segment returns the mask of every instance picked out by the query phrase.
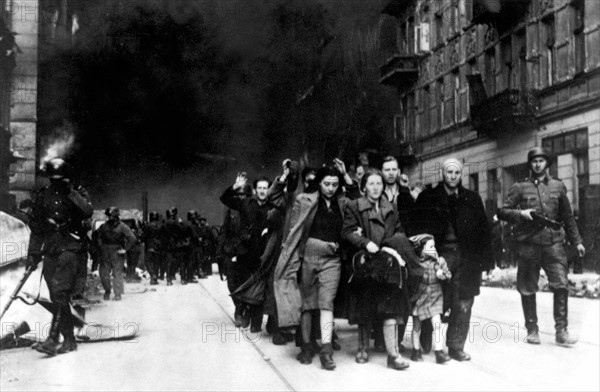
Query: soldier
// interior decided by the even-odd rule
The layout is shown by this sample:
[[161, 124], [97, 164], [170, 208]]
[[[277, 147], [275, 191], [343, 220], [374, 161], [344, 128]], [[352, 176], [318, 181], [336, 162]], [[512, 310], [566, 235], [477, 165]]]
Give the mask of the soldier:
[[113, 206], [106, 209], [105, 212], [109, 220], [100, 226], [98, 230], [98, 243], [101, 249], [100, 278], [105, 291], [104, 300], [110, 300], [111, 284], [110, 276], [112, 271], [115, 295], [114, 300], [119, 301], [124, 291], [124, 284], [123, 271], [125, 263], [126, 253], [135, 243], [137, 239], [127, 224], [120, 221], [120, 213], [119, 208]]
[[143, 232], [143, 241], [146, 247], [146, 266], [151, 278], [150, 285], [157, 285], [158, 283], [157, 279], [163, 255], [162, 253], [165, 239], [164, 227], [159, 220], [159, 213], [153, 210], [149, 215], [149, 222], [146, 226]]
[[126, 224], [127, 224], [137, 239], [132, 246], [127, 252], [127, 257], [126, 280], [128, 283], [133, 282], [140, 282], [141, 278], [136, 273], [136, 267], [143, 263], [144, 245], [142, 239], [143, 231], [140, 222], [135, 218], [131, 220], [127, 220]]
[[192, 278], [193, 280], [193, 274], [197, 272], [199, 278], [202, 279], [206, 278], [206, 277], [202, 269], [202, 257], [201, 240], [199, 232], [199, 213], [195, 210], [190, 210], [187, 214], [187, 218], [190, 225], [193, 231], [193, 236], [192, 241], [190, 246], [191, 248], [190, 267]]
[[185, 285], [189, 282], [194, 283], [198, 283], [193, 277], [193, 271], [190, 267], [191, 261], [191, 245], [194, 234], [193, 229], [188, 222], [184, 222], [177, 217], [178, 211], [176, 207], [171, 207], [167, 212], [167, 222], [165, 228], [167, 233], [169, 245], [169, 265], [168, 270], [167, 285], [171, 285], [175, 275], [177, 266], [179, 264], [181, 284]]
[[[89, 197], [85, 189], [72, 183], [67, 163], [63, 159], [55, 158], [45, 163], [45, 174], [50, 180], [50, 185], [39, 190], [35, 196], [30, 224], [31, 231], [27, 264], [28, 268], [35, 269], [43, 256], [44, 262], [43, 275], [46, 281], [52, 302], [56, 305], [47, 340], [34, 348], [38, 351], [53, 356], [59, 353], [66, 353], [77, 349], [74, 333], [74, 325], [69, 321], [71, 297], [75, 288], [80, 263], [87, 261], [87, 250], [84, 240], [85, 232], [83, 221], [91, 217], [93, 210]], [[65, 338], [62, 345], [59, 344], [59, 333]]]
[[199, 216], [198, 225], [198, 234], [200, 241], [201, 250], [200, 265], [200, 269], [201, 273], [205, 276], [212, 275], [212, 257], [214, 256], [216, 239], [213, 232], [211, 228], [207, 223], [206, 217]]
[[568, 268], [564, 246], [565, 230], [571, 243], [575, 244], [580, 258], [586, 254], [566, 192], [566, 188], [562, 181], [550, 177], [548, 170], [551, 161], [548, 153], [543, 148], [537, 147], [528, 152], [528, 162], [531, 176], [524, 181], [513, 185], [510, 189], [504, 205], [498, 212], [498, 218], [517, 224], [516, 234], [518, 261], [517, 288], [521, 296], [527, 332], [526, 342], [532, 344], [541, 344], [537, 322], [536, 298], [540, 268], [544, 269], [548, 278], [550, 288], [554, 293], [555, 341], [560, 344], [571, 345], [576, 343], [577, 339], [568, 334], [568, 282], [567, 278]]

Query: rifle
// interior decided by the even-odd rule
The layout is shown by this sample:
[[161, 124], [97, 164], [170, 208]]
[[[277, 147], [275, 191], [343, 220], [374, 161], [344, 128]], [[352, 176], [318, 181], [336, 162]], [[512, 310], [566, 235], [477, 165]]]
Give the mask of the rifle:
[[34, 268], [29, 266], [26, 270], [24, 275], [22, 279], [20, 280], [12, 294], [8, 302], [5, 306], [0, 315], [0, 321], [9, 308], [14, 301], [14, 300], [18, 298], [24, 301], [21, 297], [18, 296], [18, 294], [26, 282], [27, 280], [34, 270]]
[[565, 225], [561, 222], [560, 222], [550, 219], [543, 215], [536, 212], [531, 212], [531, 215], [533, 219], [539, 226], [553, 228], [551, 229], [558, 230], [564, 226]]

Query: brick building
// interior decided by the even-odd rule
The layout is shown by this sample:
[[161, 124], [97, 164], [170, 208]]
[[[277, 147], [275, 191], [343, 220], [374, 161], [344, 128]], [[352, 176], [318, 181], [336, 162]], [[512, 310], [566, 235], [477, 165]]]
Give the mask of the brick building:
[[556, 159], [550, 171], [565, 183], [574, 209], [579, 214], [584, 233], [590, 233], [600, 216], [600, 2], [596, 0], [392, 0], [385, 5], [380, 22], [380, 38], [385, 60], [381, 68], [381, 83], [395, 87], [398, 92], [399, 105], [392, 138], [397, 141], [397, 152], [414, 182], [419, 181], [429, 184], [439, 181], [440, 162], [452, 155], [465, 162], [463, 185], [481, 194], [489, 215], [493, 215], [511, 185], [528, 175], [525, 161], [528, 149], [542, 144], [552, 151]]

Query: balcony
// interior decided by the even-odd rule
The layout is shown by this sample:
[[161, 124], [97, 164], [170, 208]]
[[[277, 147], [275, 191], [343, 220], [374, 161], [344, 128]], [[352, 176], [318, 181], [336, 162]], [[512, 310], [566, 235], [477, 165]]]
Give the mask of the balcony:
[[400, 91], [402, 91], [413, 86], [418, 79], [419, 72], [418, 67], [418, 56], [414, 55], [409, 55], [393, 54], [380, 68], [381, 74], [380, 83], [383, 84], [395, 87]]
[[409, 7], [413, 6], [418, 2], [415, 0], [392, 0], [387, 3], [381, 13], [387, 14], [393, 16], [397, 18], [401, 17], [407, 10]]
[[518, 16], [524, 16], [526, 13], [531, 0], [474, 0], [472, 4], [472, 13], [471, 24], [492, 24], [492, 22], [497, 26], [498, 30], [503, 30], [502, 26], [513, 24], [519, 20]]
[[471, 105], [471, 119], [473, 128], [477, 130], [479, 134], [490, 136], [496, 138], [506, 135], [513, 135], [526, 129], [530, 129], [537, 126], [535, 115], [538, 109], [537, 98], [535, 93], [531, 91], [523, 91], [516, 89], [509, 89]]

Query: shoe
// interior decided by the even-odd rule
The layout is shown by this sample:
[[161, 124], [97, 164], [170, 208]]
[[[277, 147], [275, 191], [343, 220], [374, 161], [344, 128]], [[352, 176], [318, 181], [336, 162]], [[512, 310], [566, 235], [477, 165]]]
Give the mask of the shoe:
[[436, 363], [441, 364], [442, 364], [451, 360], [451, 359], [448, 354], [447, 354], [442, 350], [437, 350], [439, 351], [435, 351]]
[[67, 325], [63, 331], [64, 340], [59, 349], [58, 347], [57, 353], [60, 354], [68, 353], [73, 351], [77, 351], [77, 347], [76, 340], [74, 334], [72, 325]]
[[310, 343], [308, 344], [303, 344], [301, 351], [297, 357], [296, 357], [300, 362], [302, 364], [311, 364], [312, 362], [312, 358], [314, 354], [313, 354]]
[[106, 292], [104, 295], [103, 300], [106, 301], [110, 300], [110, 292]]
[[167, 286], [172, 286], [173, 285], [172, 280], [168, 279], [167, 282]]
[[528, 329], [526, 339], [525, 337], [525, 342], [531, 344], [537, 344], [537, 345], [541, 344], [541, 340], [539, 334], [539, 330], [537, 326], [533, 329]]
[[122, 299], [121, 295], [115, 295], [115, 298], [114, 296], [113, 301], [121, 301]]
[[566, 328], [564, 329], [556, 332], [555, 339], [557, 344], [564, 345], [573, 345], [577, 343], [578, 339], [570, 336], [568, 331]]
[[272, 343], [275, 345], [286, 345], [288, 341], [284, 336], [284, 335], [279, 332], [277, 332], [272, 335]]
[[406, 361], [400, 356], [396, 357], [390, 356], [388, 354], [387, 361], [387, 367], [396, 370], [403, 370], [409, 367], [411, 365]]
[[332, 371], [336, 368], [336, 364], [333, 360], [333, 349], [331, 343], [326, 343], [328, 344], [324, 344], [319, 355], [319, 358], [321, 363], [321, 367], [326, 370]]
[[66, 312], [65, 307], [58, 307], [53, 316], [51, 323], [49, 332], [48, 337], [44, 342], [35, 347], [36, 351], [52, 356], [56, 355], [60, 346], [59, 339], [60, 331], [63, 320], [62, 321], [63, 315]]
[[449, 349], [449, 353], [448, 353], [451, 358], [456, 360], [460, 362], [464, 361], [468, 361], [471, 360], [471, 356], [465, 352], [461, 349]]
[[415, 350], [417, 349], [413, 349], [411, 355], [410, 359], [413, 361], [418, 362], [423, 362], [422, 353], [421, 349]]
[[359, 350], [356, 355], [355, 358], [355, 362], [359, 364], [369, 363], [369, 354], [367, 351], [363, 350]]
[[193, 279], [188, 280], [188, 283], [198, 283], [198, 280], [194, 279], [196, 278], [191, 278]]
[[157, 282], [156, 278], [153, 278], [152, 280], [151, 278], [150, 285], [158, 285], [158, 280]]
[[261, 326], [251, 326], [250, 331], [252, 333], [261, 333], [262, 331], [262, 330]]

